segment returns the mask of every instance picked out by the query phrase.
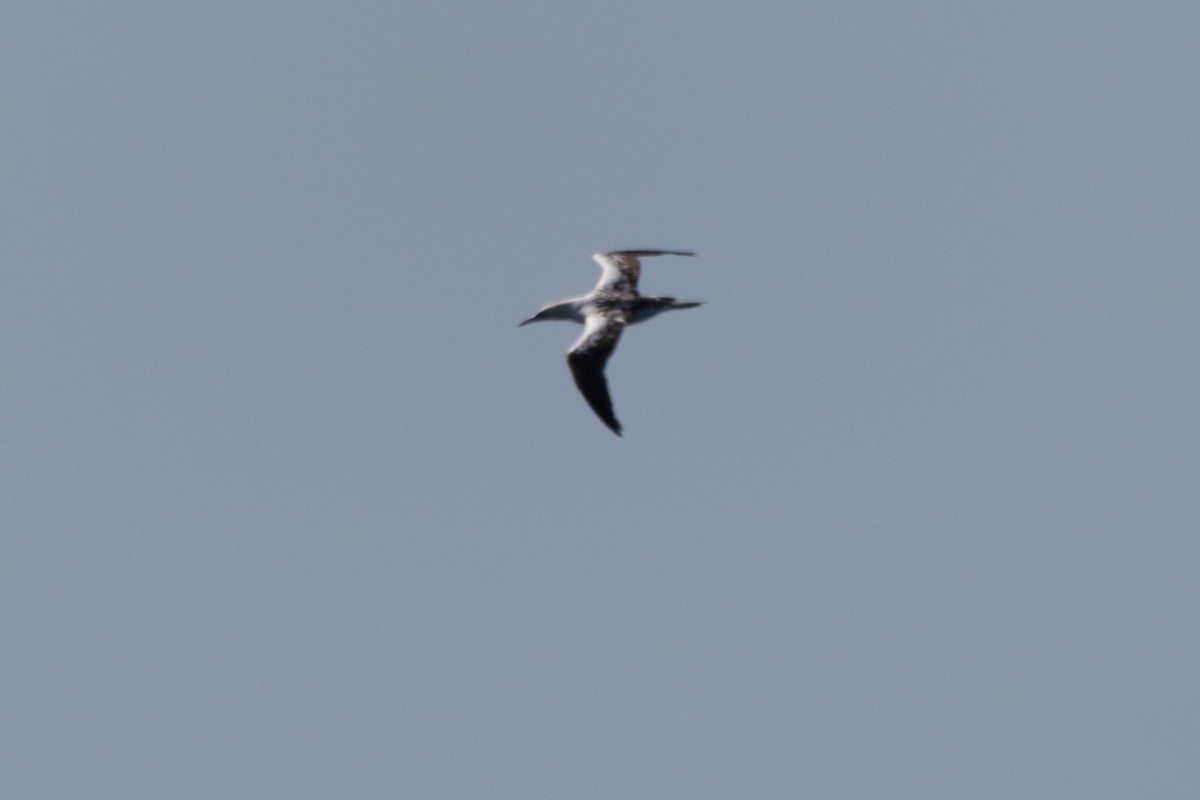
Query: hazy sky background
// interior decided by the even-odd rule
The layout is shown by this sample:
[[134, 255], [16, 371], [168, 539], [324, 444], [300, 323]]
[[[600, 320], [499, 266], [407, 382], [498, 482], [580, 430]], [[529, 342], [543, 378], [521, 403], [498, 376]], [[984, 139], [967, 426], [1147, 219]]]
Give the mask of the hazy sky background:
[[[2, 88], [0, 559], [0, 795], [27, 800], [74, 798], [655, 798], [1193, 798], [1200, 781], [1200, 423], [1200, 6], [1192, 2], [510, 2], [14, 2], [0, 9]], [[574, 390], [562, 355], [580, 330], [565, 323], [515, 327], [542, 304], [592, 287], [594, 251], [630, 247], [691, 248], [701, 256], [648, 261], [642, 289], [708, 304], [630, 330], [608, 369], [624, 439], [604, 429]]]

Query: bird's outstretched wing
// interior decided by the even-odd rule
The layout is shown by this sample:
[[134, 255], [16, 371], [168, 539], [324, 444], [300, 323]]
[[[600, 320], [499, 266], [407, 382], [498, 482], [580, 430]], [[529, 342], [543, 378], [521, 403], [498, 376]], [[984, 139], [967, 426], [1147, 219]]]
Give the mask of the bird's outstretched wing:
[[587, 317], [584, 332], [568, 352], [567, 360], [576, 385], [586, 401], [599, 418], [617, 435], [622, 435], [622, 428], [615, 415], [604, 371], [606, 364], [613, 352], [626, 325], [623, 317], [618, 314], [603, 314], [593, 313]]
[[647, 256], [670, 255], [695, 256], [695, 252], [685, 251], [655, 250], [624, 250], [596, 254], [592, 257], [601, 265], [602, 274], [594, 290], [627, 293], [636, 291], [641, 269], [639, 257]]

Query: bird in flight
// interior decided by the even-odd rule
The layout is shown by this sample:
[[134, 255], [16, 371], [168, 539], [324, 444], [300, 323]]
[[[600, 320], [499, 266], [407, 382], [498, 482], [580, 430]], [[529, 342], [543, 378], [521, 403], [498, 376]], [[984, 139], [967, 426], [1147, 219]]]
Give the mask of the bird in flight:
[[641, 270], [640, 257], [667, 255], [694, 256], [694, 252], [662, 250], [624, 250], [596, 254], [592, 257], [601, 265], [601, 276], [595, 288], [587, 294], [546, 305], [533, 316], [521, 322], [520, 326], [543, 320], [565, 320], [583, 324], [585, 330], [568, 352], [567, 360], [576, 385], [589, 405], [603, 423], [620, 437], [623, 427], [615, 416], [604, 370], [626, 326], [643, 322], [665, 311], [698, 307], [701, 302], [682, 302], [670, 297], [641, 296], [636, 288]]

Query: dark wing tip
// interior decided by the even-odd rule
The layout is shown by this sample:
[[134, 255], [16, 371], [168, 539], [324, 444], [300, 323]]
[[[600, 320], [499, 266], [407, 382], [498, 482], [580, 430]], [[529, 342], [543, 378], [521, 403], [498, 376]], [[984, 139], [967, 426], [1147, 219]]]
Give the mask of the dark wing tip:
[[577, 387], [590, 407], [601, 421], [618, 436], [622, 436], [622, 427], [615, 415], [604, 371], [608, 355], [608, 351], [602, 355], [573, 351], [568, 353], [567, 360]]
[[697, 254], [693, 251], [661, 250], [650, 249], [642, 249], [638, 250], [623, 250], [607, 251], [602, 255], [625, 255], [638, 257], [649, 256], [671, 255], [688, 256], [694, 256]]

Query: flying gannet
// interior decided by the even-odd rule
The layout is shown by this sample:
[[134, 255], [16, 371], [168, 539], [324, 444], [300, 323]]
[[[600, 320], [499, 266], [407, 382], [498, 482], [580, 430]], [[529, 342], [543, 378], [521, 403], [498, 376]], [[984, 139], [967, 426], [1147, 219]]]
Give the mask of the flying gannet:
[[639, 257], [665, 255], [695, 256], [694, 252], [661, 250], [625, 250], [594, 254], [593, 259], [599, 263], [602, 271], [599, 281], [593, 290], [585, 295], [548, 304], [518, 326], [545, 320], [565, 320], [583, 324], [585, 330], [568, 352], [567, 360], [576, 385], [589, 405], [604, 424], [620, 437], [623, 428], [615, 416], [604, 371], [606, 365], [627, 325], [643, 322], [664, 311], [698, 307], [701, 302], [679, 302], [675, 298], [643, 296], [636, 289], [641, 270]]

